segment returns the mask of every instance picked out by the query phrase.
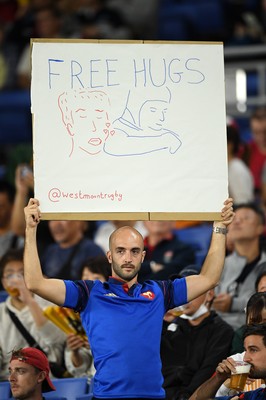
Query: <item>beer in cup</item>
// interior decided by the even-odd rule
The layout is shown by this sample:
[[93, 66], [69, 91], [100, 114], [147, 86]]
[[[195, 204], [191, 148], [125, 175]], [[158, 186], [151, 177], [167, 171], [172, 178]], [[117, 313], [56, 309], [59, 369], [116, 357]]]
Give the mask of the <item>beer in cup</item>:
[[237, 391], [243, 391], [246, 383], [247, 377], [248, 377], [251, 365], [247, 363], [244, 361], [236, 361], [235, 367], [236, 371], [237, 372], [231, 372], [230, 386], [229, 384], [230, 389], [233, 389]]

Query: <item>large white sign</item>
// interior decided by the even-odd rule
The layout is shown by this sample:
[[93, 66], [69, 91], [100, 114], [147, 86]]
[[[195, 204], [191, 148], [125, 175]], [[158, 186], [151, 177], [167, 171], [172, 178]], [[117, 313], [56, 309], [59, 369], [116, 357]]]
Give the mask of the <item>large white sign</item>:
[[224, 72], [223, 47], [221, 43], [160, 43], [65, 41], [48, 41], [36, 39], [32, 41], [32, 80], [31, 93], [33, 120], [35, 195], [40, 201], [43, 215], [52, 218], [63, 213], [65, 218], [79, 218], [91, 213], [90, 219], [106, 219], [106, 213], [120, 213], [115, 217], [134, 215], [139, 219], [166, 219], [175, 217], [186, 219], [210, 219], [220, 212], [223, 202], [228, 196]]

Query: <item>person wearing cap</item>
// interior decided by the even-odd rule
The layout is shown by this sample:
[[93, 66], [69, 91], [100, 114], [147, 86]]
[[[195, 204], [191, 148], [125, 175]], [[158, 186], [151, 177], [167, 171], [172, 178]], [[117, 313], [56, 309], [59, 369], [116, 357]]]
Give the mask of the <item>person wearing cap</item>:
[[12, 354], [9, 365], [9, 379], [12, 395], [15, 400], [42, 400], [43, 398], [42, 393], [56, 390], [49, 376], [50, 372], [49, 363], [47, 357], [43, 352], [36, 348], [26, 347], [12, 352]]
[[[233, 328], [219, 317], [216, 312], [210, 310], [214, 295], [214, 290], [210, 289], [205, 293], [199, 296], [182, 307], [182, 314], [177, 317], [173, 316], [174, 313], [169, 310], [165, 317], [167, 321], [165, 329], [163, 331], [161, 342], [161, 348], [162, 370], [164, 378], [164, 388], [166, 392], [166, 399], [187, 400], [192, 393], [206, 380], [211, 377], [218, 363], [229, 355], [232, 340], [234, 332]], [[199, 270], [193, 265], [185, 268], [176, 276], [182, 278], [199, 274]]]
[[138, 281], [138, 273], [145, 256], [143, 236], [135, 229], [126, 225], [111, 233], [107, 257], [112, 269], [112, 275], [107, 282], [84, 280], [86, 281], [73, 281], [48, 278], [43, 276], [36, 243], [37, 228], [41, 215], [38, 199], [30, 199], [24, 210], [26, 222], [26, 233], [24, 259], [25, 269], [25, 281], [28, 288], [42, 297], [64, 307], [69, 307], [79, 312], [92, 350], [96, 372], [94, 379], [94, 398], [105, 399], [131, 398], [138, 399], [164, 399], [163, 378], [161, 370], [160, 345], [164, 313], [169, 309], [187, 303], [217, 285], [224, 265], [227, 226], [232, 222], [234, 216], [233, 201], [229, 198], [224, 203], [219, 220], [214, 222], [210, 248], [199, 275], [190, 276], [172, 281], [145, 281], [142, 285]]
[[[0, 277], [2, 284], [8, 295], [5, 301], [0, 304], [0, 380], [7, 380], [10, 352], [15, 348], [22, 348], [26, 346], [33, 346], [38, 346], [45, 351], [50, 362], [62, 364], [65, 344], [67, 335], [53, 323], [47, 319], [43, 312], [46, 307], [52, 304], [29, 291], [25, 285], [24, 276], [23, 249], [11, 249], [4, 254], [0, 261]], [[54, 370], [54, 376], [58, 374]]]

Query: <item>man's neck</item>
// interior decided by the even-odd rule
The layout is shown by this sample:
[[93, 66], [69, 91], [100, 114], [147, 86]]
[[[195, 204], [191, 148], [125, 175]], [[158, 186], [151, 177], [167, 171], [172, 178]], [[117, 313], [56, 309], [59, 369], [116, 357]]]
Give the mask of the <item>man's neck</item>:
[[81, 233], [75, 236], [75, 237], [63, 242], [60, 242], [59, 244], [60, 248], [64, 249], [72, 247], [79, 243], [83, 238], [83, 234]]
[[22, 302], [22, 301], [15, 297], [11, 297], [11, 305], [18, 310], [21, 310], [26, 307], [25, 303]]
[[244, 241], [246, 242], [237, 242], [235, 245], [235, 249], [237, 253], [241, 256], [246, 258], [248, 263], [252, 262], [253, 261], [258, 257], [260, 253], [260, 249], [258, 241], [256, 240], [257, 241], [250, 242]]

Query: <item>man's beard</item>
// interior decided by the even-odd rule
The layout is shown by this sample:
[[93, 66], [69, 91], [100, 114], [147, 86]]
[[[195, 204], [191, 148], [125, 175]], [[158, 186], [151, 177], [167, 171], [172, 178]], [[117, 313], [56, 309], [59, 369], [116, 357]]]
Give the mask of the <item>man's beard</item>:
[[253, 366], [251, 366], [251, 369], [249, 374], [250, 378], [255, 379], [265, 379], [266, 375], [266, 369], [256, 369], [255, 371]]
[[139, 268], [135, 268], [133, 265], [132, 271], [131, 273], [124, 273], [123, 268], [124, 267], [131, 267], [132, 265], [130, 264], [124, 264], [120, 267], [115, 266], [117, 265], [112, 265], [113, 269], [117, 276], [118, 276], [123, 280], [128, 282], [135, 278], [138, 274], [139, 270]]

